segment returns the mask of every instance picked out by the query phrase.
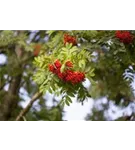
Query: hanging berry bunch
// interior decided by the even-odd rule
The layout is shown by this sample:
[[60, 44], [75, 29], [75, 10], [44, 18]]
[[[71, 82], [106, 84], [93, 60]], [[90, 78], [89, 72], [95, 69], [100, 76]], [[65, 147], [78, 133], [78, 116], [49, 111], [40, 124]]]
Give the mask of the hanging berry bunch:
[[127, 44], [131, 44], [133, 40], [133, 35], [128, 31], [116, 31], [115, 35], [117, 39], [118, 38], [122, 43]]
[[64, 34], [64, 45], [66, 45], [66, 43], [73, 43], [71, 44], [75, 46], [76, 44], [77, 46], [77, 41], [76, 37], [72, 36], [68, 34]]
[[[49, 91], [50, 93], [54, 93], [59, 96], [59, 95], [63, 95], [63, 99], [67, 105], [72, 102], [70, 97], [75, 97], [75, 95], [78, 95], [77, 100], [80, 101], [86, 100], [84, 99], [91, 96], [88, 90], [83, 86], [83, 82], [86, 78], [92, 81], [92, 79], [94, 75], [94, 69], [90, 66], [92, 58], [91, 53], [92, 52], [82, 49], [82, 50], [75, 45], [77, 45], [77, 41], [76, 37], [66, 34], [61, 35], [61, 31], [58, 35], [53, 37], [52, 40], [52, 46], [49, 42], [51, 49], [51, 53], [43, 54], [37, 57], [35, 57], [34, 64], [35, 64], [37, 69], [35, 74], [34, 75], [34, 80], [39, 86], [40, 92], [46, 93], [46, 91]], [[63, 43], [64, 41], [64, 45], [63, 47]], [[61, 41], [58, 40], [60, 39]]]
[[58, 60], [57, 60], [53, 63], [55, 64], [49, 64], [49, 69], [50, 71], [58, 76], [58, 79], [59, 77], [62, 81], [74, 84], [80, 83], [80, 82], [84, 81], [85, 77], [85, 74], [83, 72], [79, 72], [71, 70], [70, 68], [73, 68], [73, 63], [71, 61], [67, 61], [65, 64], [67, 68], [64, 72], [61, 72], [61, 67], [62, 65], [60, 61]]

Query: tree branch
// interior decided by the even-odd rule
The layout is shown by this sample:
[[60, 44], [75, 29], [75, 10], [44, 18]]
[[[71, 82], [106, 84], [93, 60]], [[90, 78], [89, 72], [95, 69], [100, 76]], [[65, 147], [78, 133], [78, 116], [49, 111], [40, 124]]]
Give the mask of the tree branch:
[[22, 117], [26, 115], [26, 114], [32, 106], [35, 101], [43, 94], [39, 92], [37, 92], [32, 98], [29, 103], [26, 107], [27, 108], [24, 108], [16, 118], [16, 121], [20, 121], [22, 119], [20, 118], [24, 118]]

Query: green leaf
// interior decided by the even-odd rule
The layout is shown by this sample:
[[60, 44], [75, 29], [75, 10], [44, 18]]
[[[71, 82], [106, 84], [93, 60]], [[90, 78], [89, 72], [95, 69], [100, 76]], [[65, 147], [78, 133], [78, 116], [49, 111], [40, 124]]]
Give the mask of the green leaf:
[[65, 101], [66, 105], [70, 106], [70, 102], [66, 99]]
[[85, 67], [85, 71], [86, 73], [90, 71], [91, 67], [90, 66], [86, 66], [88, 67]]
[[72, 43], [66, 43], [66, 47], [68, 50], [72, 47]]
[[48, 77], [44, 80], [43, 85], [47, 84], [48, 80], [49, 82], [49, 77]]
[[68, 102], [72, 103], [72, 102], [71, 98], [67, 96], [66, 99]]
[[62, 108], [64, 108], [65, 102], [65, 101], [66, 100], [62, 99], [59, 104]]
[[83, 59], [79, 61], [79, 67], [82, 68], [83, 71], [85, 67], [85, 60]]
[[88, 78], [91, 84], [93, 85], [97, 84], [96, 83], [93, 79], [89, 77], [90, 78]]
[[73, 93], [69, 92], [68, 95], [72, 97], [76, 97], [75, 96]]
[[112, 53], [115, 55], [120, 51], [117, 50]]
[[78, 52], [78, 48], [75, 46], [74, 46], [69, 50], [70, 54], [77, 53]]
[[63, 109], [65, 105], [64, 101], [62, 104], [61, 102], [61, 106]]
[[68, 51], [67, 47], [62, 47], [62, 52], [68, 52]]
[[65, 68], [65, 64], [64, 63], [61, 67], [60, 71], [63, 72], [64, 72]]
[[58, 77], [55, 75], [54, 74], [53, 79], [56, 80], [54, 81], [58, 83], [60, 81]]
[[57, 31], [53, 30], [48, 30], [46, 33], [50, 36], [55, 32]]
[[55, 85], [52, 81], [50, 85], [52, 89], [54, 92], [55, 90]]
[[52, 95], [53, 92], [54, 91], [50, 88], [52, 87], [48, 88], [48, 90]]
[[56, 96], [60, 96], [60, 91], [57, 91], [55, 92]]

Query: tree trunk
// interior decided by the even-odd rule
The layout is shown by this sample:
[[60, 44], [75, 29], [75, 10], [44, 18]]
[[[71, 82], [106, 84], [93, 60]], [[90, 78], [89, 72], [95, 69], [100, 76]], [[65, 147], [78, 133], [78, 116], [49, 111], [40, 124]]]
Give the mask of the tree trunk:
[[12, 78], [12, 80], [10, 84], [9, 89], [7, 93], [2, 99], [3, 99], [3, 102], [0, 106], [0, 121], [4, 121], [9, 120], [14, 109], [17, 105], [18, 101], [17, 102], [19, 90], [21, 81], [21, 75], [19, 75], [17, 76]]

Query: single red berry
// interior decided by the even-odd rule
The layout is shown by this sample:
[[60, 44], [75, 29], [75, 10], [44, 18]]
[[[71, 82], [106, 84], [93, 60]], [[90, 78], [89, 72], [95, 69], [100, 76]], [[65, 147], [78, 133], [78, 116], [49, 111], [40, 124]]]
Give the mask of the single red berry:
[[63, 80], [64, 78], [64, 74], [60, 72], [57, 74], [59, 78]]
[[72, 68], [73, 67], [73, 63], [71, 61], [67, 61], [65, 64], [66, 66]]
[[54, 73], [55, 69], [53, 65], [51, 64], [49, 64], [48, 67], [50, 71]]
[[58, 75], [60, 72], [60, 68], [55, 68], [55, 69], [54, 73]]
[[57, 68], [61, 68], [61, 66], [62, 66], [60, 61], [58, 60], [57, 59], [54, 63], [54, 64], [56, 67]]

